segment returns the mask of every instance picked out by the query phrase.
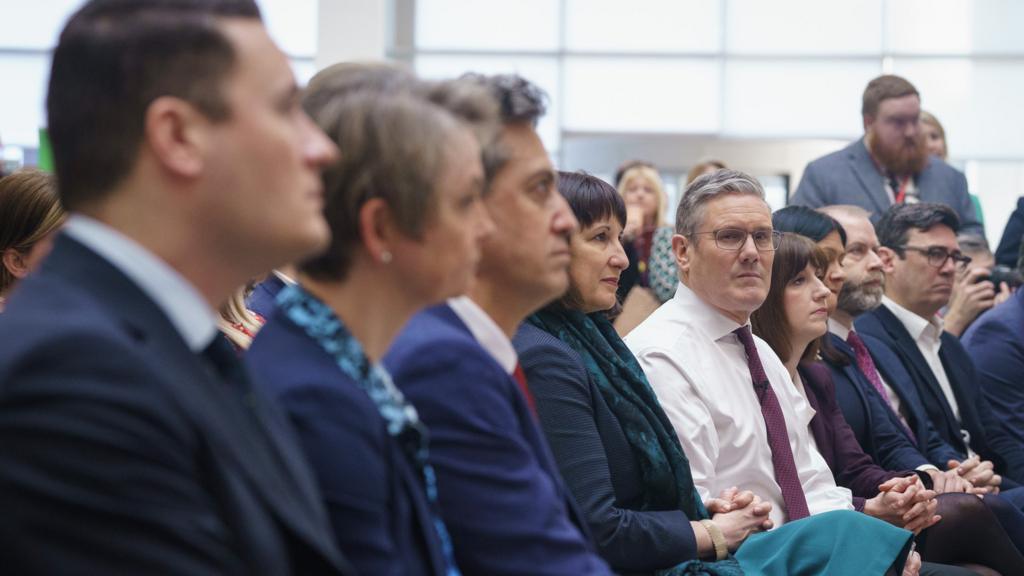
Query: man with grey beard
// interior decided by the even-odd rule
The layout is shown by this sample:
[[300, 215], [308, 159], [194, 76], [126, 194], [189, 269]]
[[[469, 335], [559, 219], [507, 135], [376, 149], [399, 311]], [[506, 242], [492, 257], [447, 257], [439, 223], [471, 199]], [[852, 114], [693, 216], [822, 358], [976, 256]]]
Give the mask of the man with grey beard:
[[863, 137], [840, 150], [812, 161], [807, 167], [790, 203], [814, 208], [840, 204], [853, 204], [879, 215], [893, 204], [928, 202], [947, 204], [959, 215], [962, 231], [984, 235], [983, 225], [977, 219], [964, 174], [952, 167], [936, 156], [929, 156], [919, 121], [921, 110], [920, 96], [915, 87], [904, 78], [893, 75], [882, 75], [870, 81], [862, 96]]
[[843, 261], [843, 269], [846, 279], [838, 297], [837, 309], [829, 319], [829, 343], [840, 353], [836, 356], [825, 355], [836, 387], [836, 396], [845, 417], [865, 452], [886, 469], [916, 469], [930, 475], [936, 492], [984, 491], [974, 488], [954, 470], [942, 471], [950, 460], [962, 460], [963, 456], [944, 441], [933, 427], [910, 378], [895, 374], [882, 375], [875, 366], [871, 354], [892, 354], [883, 346], [879, 346], [867, 336], [862, 337], [853, 328], [853, 318], [880, 305], [884, 291], [884, 275], [877, 251], [879, 244], [867, 212], [857, 206], [841, 205], [819, 209], [842, 224], [847, 234], [846, 254]]

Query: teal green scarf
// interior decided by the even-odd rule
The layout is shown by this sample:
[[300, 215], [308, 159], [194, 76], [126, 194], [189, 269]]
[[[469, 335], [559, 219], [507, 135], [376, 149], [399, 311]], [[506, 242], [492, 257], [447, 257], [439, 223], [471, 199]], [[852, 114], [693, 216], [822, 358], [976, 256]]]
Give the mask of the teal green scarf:
[[[638, 362], [615, 331], [610, 321], [601, 313], [588, 314], [563, 308], [555, 304], [535, 313], [527, 321], [560, 339], [579, 353], [591, 380], [595, 383], [605, 401], [620, 423], [638, 464], [644, 488], [639, 509], [643, 511], [680, 509], [692, 520], [705, 519], [709, 516], [694, 486], [688, 461], [669, 420], [661, 407]], [[700, 575], [731, 576], [743, 573], [732, 555], [721, 562], [706, 563], [694, 559], [658, 573], [663, 576]]]

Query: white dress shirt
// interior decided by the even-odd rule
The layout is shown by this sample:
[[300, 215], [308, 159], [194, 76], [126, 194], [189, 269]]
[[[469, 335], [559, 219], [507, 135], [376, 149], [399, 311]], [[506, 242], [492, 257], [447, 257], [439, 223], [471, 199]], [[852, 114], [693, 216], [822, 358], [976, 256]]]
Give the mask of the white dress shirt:
[[[690, 461], [694, 482], [704, 502], [732, 486], [751, 491], [772, 504], [771, 518], [777, 526], [783, 524], [787, 517], [781, 491], [776, 481], [761, 407], [753, 387], [744, 349], [733, 331], [741, 326], [705, 303], [684, 284], [680, 284], [675, 295], [625, 338], [626, 343], [640, 362]], [[840, 509], [853, 509], [851, 491], [835, 485], [831, 470], [813, 443], [808, 427], [815, 412], [794, 385], [785, 367], [768, 345], [755, 335], [754, 340], [763, 366], [783, 412], [796, 468], [811, 514]]]
[[144, 292], [167, 317], [193, 352], [201, 352], [210, 344], [217, 332], [216, 321], [217, 314], [200, 294], [196, 288], [169, 265], [138, 243], [114, 229], [94, 219], [78, 214], [72, 214], [63, 228], [63, 232], [96, 253], [124, 274]]
[[488, 314], [476, 303], [467, 296], [448, 299], [448, 304], [459, 318], [465, 323], [476, 340], [499, 364], [507, 373], [512, 374], [518, 362], [517, 354], [511, 341], [507, 336]]
[[[962, 422], [958, 403], [939, 354], [941, 345], [941, 336], [944, 330], [943, 319], [936, 315], [930, 319], [926, 319], [903, 307], [886, 296], [883, 296], [882, 305], [887, 307], [903, 325], [913, 339], [939, 385], [958, 423]], [[974, 452], [970, 447], [970, 434], [961, 427], [961, 434], [968, 449], [969, 456], [975, 456]]]

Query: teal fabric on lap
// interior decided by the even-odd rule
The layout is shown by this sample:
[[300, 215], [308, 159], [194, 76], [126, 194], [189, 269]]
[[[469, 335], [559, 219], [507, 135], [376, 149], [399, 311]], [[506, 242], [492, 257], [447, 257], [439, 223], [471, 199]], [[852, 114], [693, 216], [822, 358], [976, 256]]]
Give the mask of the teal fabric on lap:
[[751, 535], [739, 548], [735, 555], [745, 574], [769, 576], [827, 575], [832, 576], [881, 576], [895, 563], [902, 567], [909, 552], [912, 533], [862, 513], [851, 511], [833, 511], [815, 515], [798, 521], [785, 524], [768, 532]]

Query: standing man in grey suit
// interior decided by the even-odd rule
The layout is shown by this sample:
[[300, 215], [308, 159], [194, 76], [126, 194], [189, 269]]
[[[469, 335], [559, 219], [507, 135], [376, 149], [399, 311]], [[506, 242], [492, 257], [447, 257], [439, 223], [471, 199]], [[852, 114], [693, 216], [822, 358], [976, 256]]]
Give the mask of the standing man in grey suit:
[[865, 135], [843, 149], [812, 161], [807, 167], [790, 203], [814, 208], [839, 204], [859, 206], [870, 212], [874, 221], [892, 204], [928, 202], [947, 204], [956, 212], [962, 224], [962, 231], [984, 235], [983, 225], [977, 220], [969, 195], [965, 176], [939, 158], [928, 154], [919, 119], [921, 110], [919, 93], [909, 81], [896, 75], [883, 75], [872, 80], [865, 89], [862, 101], [862, 116]]

